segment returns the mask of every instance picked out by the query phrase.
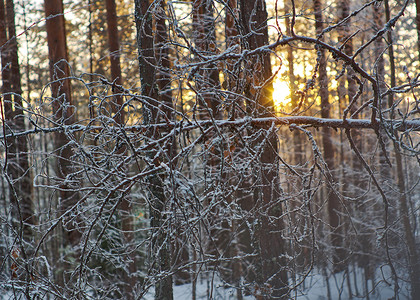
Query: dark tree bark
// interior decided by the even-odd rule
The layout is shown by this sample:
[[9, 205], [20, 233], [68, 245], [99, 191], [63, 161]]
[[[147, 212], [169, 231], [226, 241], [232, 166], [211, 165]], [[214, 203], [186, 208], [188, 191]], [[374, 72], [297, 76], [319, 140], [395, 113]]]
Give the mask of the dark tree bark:
[[[13, 0], [6, 0], [6, 10], [3, 1], [0, 2], [0, 43], [3, 47], [1, 54], [2, 76], [2, 85], [4, 112], [8, 131], [17, 132], [25, 130], [24, 115], [21, 93], [21, 82], [20, 69], [18, 61], [18, 48], [16, 38], [15, 24], [14, 5]], [[7, 142], [8, 172], [13, 186], [10, 192], [10, 199], [13, 206], [15, 215], [23, 227], [21, 228], [24, 239], [30, 239], [32, 235], [30, 226], [34, 224], [33, 206], [31, 198], [32, 192], [32, 180], [30, 174], [29, 165], [28, 148], [25, 137], [19, 137], [15, 138], [9, 138]]]
[[[171, 80], [171, 63], [169, 49], [170, 51], [170, 41], [168, 35], [168, 29], [166, 23], [168, 17], [166, 14], [166, 5], [165, 0], [159, 0], [160, 9], [155, 13], [155, 21], [156, 33], [154, 43], [155, 58], [157, 66], [156, 80], [159, 91], [159, 100], [163, 114], [163, 118], [166, 120], [174, 121], [175, 119]], [[179, 270], [174, 275], [174, 282], [178, 285], [191, 281], [191, 274], [185, 266], [189, 260], [189, 252], [188, 245], [185, 234], [183, 234], [183, 228], [179, 227], [175, 230], [181, 233], [172, 237], [172, 265]], [[173, 169], [176, 165], [176, 161], [175, 157], [177, 150], [176, 137], [174, 136], [166, 147], [169, 161], [168, 165]], [[175, 226], [181, 226], [178, 222]]]
[[416, 19], [417, 38], [417, 43], [418, 59], [420, 63], [420, 0], [415, 0], [416, 10], [416, 16], [415, 21]]
[[[301, 97], [297, 94], [298, 90], [298, 76], [295, 76], [295, 55], [294, 46], [290, 44], [286, 45], [287, 51], [287, 61], [288, 67], [287, 72], [287, 76], [289, 84], [291, 109], [294, 114], [298, 115], [302, 105], [301, 101]], [[293, 138], [293, 142], [289, 147], [291, 154], [291, 161], [295, 166], [296, 170], [303, 171], [303, 165], [305, 164], [305, 160], [303, 146], [303, 133], [299, 130], [293, 130], [292, 134]], [[296, 263], [299, 267], [306, 267], [309, 263], [309, 255], [308, 247], [301, 247], [302, 243], [300, 243], [294, 247], [297, 256]], [[292, 36], [292, 27], [291, 16], [293, 12], [290, 1], [284, 1], [284, 5], [286, 36]], [[302, 198], [297, 196], [289, 202], [292, 210], [294, 210], [302, 205]], [[291, 214], [292, 222], [297, 225], [302, 233], [305, 225], [301, 222], [298, 221], [298, 214]], [[293, 185], [288, 184], [288, 188], [293, 189], [302, 185], [302, 181], [297, 178], [297, 184]]]
[[[34, 235], [32, 230], [32, 226], [35, 222], [34, 212], [32, 200], [32, 190], [33, 186], [29, 164], [28, 147], [25, 135], [20, 137], [11, 137], [6, 139], [6, 169], [8, 177], [9, 187], [9, 198], [12, 205], [12, 216], [14, 220], [14, 225], [18, 234], [17, 238], [19, 248], [20, 258], [24, 259], [24, 266], [25, 270], [15, 270], [20, 274], [15, 274], [20, 280], [28, 282], [31, 280], [29, 266], [25, 265], [27, 263], [33, 249], [28, 248], [28, 245], [33, 244]], [[5, 5], [4, 1], [0, 0], [0, 34], [2, 85], [2, 103], [4, 111], [6, 133], [15, 133], [25, 131], [24, 113], [22, 99], [20, 68], [18, 60], [18, 47], [16, 37], [14, 4], [12, 0], [7, 0]]]
[[164, 0], [159, 0], [160, 9], [156, 16], [156, 26], [155, 49], [155, 55], [157, 64], [159, 67], [157, 74], [157, 81], [159, 89], [160, 100], [164, 105], [162, 109], [165, 115], [168, 120], [173, 120], [174, 116], [174, 107], [172, 98], [171, 79], [171, 62], [169, 56], [169, 44], [168, 31], [166, 23], [166, 19], [168, 18], [165, 13], [166, 9], [166, 5]]
[[[151, 2], [143, 0], [135, 0], [135, 19], [137, 31], [137, 42], [139, 54], [139, 61], [141, 85], [141, 94], [159, 102], [158, 86], [156, 82], [156, 69], [149, 62], [155, 63], [154, 44], [153, 17], [148, 9]], [[154, 174], [149, 177], [149, 190], [152, 197], [150, 208], [150, 214], [152, 233], [152, 251], [155, 261], [154, 271], [155, 275], [161, 275], [169, 271], [171, 267], [170, 246], [170, 241], [165, 228], [163, 226], [165, 218], [162, 214], [167, 204], [167, 199], [164, 192], [164, 185], [162, 179], [159, 174]], [[155, 285], [155, 300], [166, 300], [173, 299], [173, 294], [172, 275], [166, 273]], [[159, 112], [155, 102], [144, 104], [143, 111], [144, 124], [150, 124], [159, 122]], [[146, 133], [150, 139], [158, 139], [159, 133], [152, 129]], [[156, 159], [156, 150], [150, 150], [148, 155], [157, 165], [159, 159]]]
[[[206, 199], [206, 203], [211, 209], [211, 216], [208, 220], [209, 223], [210, 237], [207, 251], [209, 256], [217, 260], [220, 256], [220, 249], [224, 249], [229, 248], [227, 234], [228, 230], [223, 219], [223, 203], [218, 206], [211, 206], [210, 203], [213, 199], [214, 189], [220, 182], [227, 181], [225, 173], [219, 178], [221, 158], [225, 146], [219, 144], [209, 147], [208, 151], [205, 156], [206, 163], [204, 172], [206, 177], [205, 185], [209, 195]], [[219, 75], [219, 71], [215, 63], [206, 63], [206, 64], [195, 72], [194, 81], [195, 84], [194, 89], [196, 96], [199, 118], [203, 120], [208, 119], [213, 120], [222, 118], [222, 112], [218, 106], [221, 103], [217, 92], [221, 89]], [[214, 1], [210, 0], [194, 0], [192, 10], [193, 41], [199, 53], [195, 56], [197, 60], [203, 60], [203, 57], [216, 54], [216, 32], [214, 16]], [[221, 263], [216, 261], [210, 265], [214, 269], [220, 268]], [[209, 139], [214, 139], [217, 133], [213, 132], [206, 137]]]
[[[402, 220], [406, 246], [408, 250], [409, 275], [411, 286], [411, 299], [420, 299], [420, 255], [416, 243], [415, 232], [410, 218], [409, 209], [409, 202], [407, 196], [406, 179], [403, 167], [403, 163], [400, 146], [398, 142], [399, 138], [398, 131], [393, 132], [394, 137], [393, 142], [397, 172], [396, 172], [399, 195], [399, 209]], [[391, 89], [396, 86], [396, 78], [395, 59], [393, 47], [393, 39], [391, 30], [388, 30], [387, 34], [389, 46], [388, 49], [390, 60]], [[390, 15], [389, 0], [384, 1], [385, 8], [386, 22], [390, 22]], [[420, 14], [419, 1], [416, 0], [417, 15], [416, 19], [418, 27], [420, 25]], [[388, 108], [392, 107], [394, 103], [393, 95], [392, 92], [388, 98]], [[420, 47], [419, 49], [419, 56], [420, 54]], [[394, 116], [390, 115], [392, 119]]]
[[[114, 120], [119, 126], [124, 127], [125, 121], [125, 113], [123, 103], [122, 89], [120, 87], [123, 83], [120, 60], [120, 47], [118, 29], [118, 22], [116, 5], [115, 0], [106, 0], [107, 25], [108, 39], [110, 55], [111, 76], [112, 84], [112, 91], [114, 94], [112, 102], [110, 105]], [[134, 239], [133, 228], [132, 207], [128, 195], [123, 195], [120, 206], [121, 216], [121, 227], [124, 237], [126, 245], [132, 245]], [[134, 291], [137, 280], [136, 273], [137, 269], [136, 264], [136, 259], [135, 255], [136, 251], [129, 246], [129, 259], [127, 271], [124, 272], [124, 297], [127, 299], [135, 299]], [[127, 149], [124, 145], [117, 150], [118, 154], [124, 155]]]
[[[93, 49], [93, 28], [92, 14], [93, 16], [92, 7], [92, 0], [88, 0], [88, 16], [89, 14], [88, 21], [88, 39], [89, 59], [89, 66], [90, 80], [93, 81], [93, 54], [94, 56]], [[90, 116], [93, 117], [93, 115]]]
[[[244, 30], [241, 42], [243, 49], [255, 49], [268, 44], [267, 14], [265, 1], [257, 0], [258, 1], [242, 0], [240, 3], [240, 20]], [[271, 115], [274, 110], [274, 103], [272, 97], [273, 88], [272, 85], [272, 81], [264, 87], [259, 95], [256, 103], [258, 112], [261, 112], [265, 115]], [[260, 77], [256, 76], [261, 83], [273, 76], [272, 75], [270, 56], [265, 53], [260, 55], [253, 68]]]
[[[220, 119], [222, 114], [218, 106], [219, 102], [216, 92], [220, 87], [219, 71], [217, 67], [214, 63], [210, 63], [197, 71], [198, 75], [195, 79], [197, 96], [197, 102], [199, 106], [200, 118], [205, 119], [211, 118]], [[213, 13], [214, 14], [213, 0], [193, 0], [193, 18], [194, 42], [198, 51], [202, 54], [207, 56], [215, 53], [216, 47], [215, 25]]]
[[[360, 195], [365, 190], [366, 186], [362, 176], [363, 170], [361, 163], [355, 156], [352, 160], [353, 174], [351, 175], [347, 175], [348, 179], [351, 179], [353, 186], [350, 190], [353, 190], [352, 196]], [[339, 41], [343, 46], [343, 52], [350, 57], [353, 56], [354, 49], [353, 44], [353, 39], [349, 21], [346, 21], [341, 27], [339, 31]], [[348, 102], [343, 107], [346, 105], [350, 105], [356, 95], [358, 87], [353, 77], [357, 75], [351, 66], [347, 66], [346, 78], [347, 86], [346, 94]], [[352, 2], [351, 0], [339, 0], [338, 6], [339, 10], [339, 18], [342, 20], [351, 14], [350, 6]], [[362, 138], [360, 130], [354, 129], [352, 133], [355, 144], [360, 151], [362, 151]], [[349, 112], [353, 119], [358, 119], [359, 115], [355, 113], [358, 107], [357, 106], [360, 101], [360, 96], [358, 101], [354, 101], [351, 106]], [[339, 100], [344, 101], [344, 97]]]
[[238, 24], [235, 24], [235, 20], [237, 20], [237, 1], [235, 0], [228, 0], [227, 3], [227, 7], [225, 8], [226, 12], [225, 23], [225, 29], [226, 47], [230, 47], [238, 43], [238, 37], [237, 39], [238, 32], [237, 28]]
[[[280, 201], [281, 193], [279, 181], [279, 164], [277, 155], [278, 149], [277, 133], [266, 127], [259, 132], [261, 137], [256, 140], [256, 147], [262, 147], [260, 158], [259, 174], [255, 179], [259, 187], [254, 190], [253, 205], [258, 207], [257, 225], [252, 232], [255, 250], [258, 254], [256, 265], [255, 279], [260, 293], [264, 299], [281, 298], [286, 298], [288, 284], [285, 260], [282, 256], [284, 252], [284, 240], [282, 234], [284, 226], [282, 218], [282, 208]], [[242, 48], [252, 50], [268, 44], [267, 14], [265, 1], [240, 0], [240, 19], [243, 29]], [[269, 53], [263, 53], [252, 59], [254, 80], [258, 80], [260, 84], [266, 83], [260, 90], [254, 90], [251, 85], [246, 93], [256, 101], [255, 107], [250, 110], [261, 116], [270, 116], [274, 111], [274, 104], [272, 96], [273, 87], [270, 79], [272, 75]]]
[[[346, 224], [344, 216], [342, 204], [337, 200], [336, 205], [329, 206], [329, 212], [331, 220], [331, 225], [333, 229], [332, 240], [335, 249], [334, 267], [334, 271], [337, 272], [344, 270], [346, 266], [347, 253], [343, 235], [346, 229]], [[345, 77], [340, 78], [339, 82], [338, 93], [340, 104], [340, 113], [343, 113], [344, 109], [349, 107], [349, 111], [347, 118], [359, 119], [358, 113], [356, 114], [358, 102], [354, 100], [358, 87], [354, 77], [356, 74], [351, 66], [345, 66], [346, 70]], [[365, 187], [365, 183], [363, 180], [363, 170], [360, 162], [358, 158], [353, 156], [351, 162], [352, 168], [348, 168], [344, 163], [342, 164], [344, 182], [343, 189], [346, 194], [355, 197], [364, 191]], [[354, 51], [352, 34], [349, 19], [339, 27], [338, 33], [339, 35], [338, 40], [345, 54], [352, 57]], [[337, 5], [338, 11], [338, 21], [345, 19], [351, 12], [350, 6], [352, 0], [339, 0]], [[361, 132], [355, 128], [352, 132], [353, 139], [356, 146], [361, 152], [362, 146]], [[344, 151], [342, 147], [341, 159], [344, 162]]]
[[[154, 49], [155, 53], [155, 58], [158, 68], [156, 76], [156, 79], [159, 91], [159, 100], [162, 105], [161, 107], [164, 119], [173, 121], [175, 119], [172, 89], [171, 82], [171, 61], [169, 56], [170, 44], [166, 22], [167, 17], [165, 13], [166, 9], [165, 0], [160, 0], [159, 2], [160, 8], [155, 17], [155, 22], [156, 32]], [[173, 160], [175, 156], [177, 147], [175, 138], [174, 136], [167, 148], [170, 160], [171, 158], [170, 165], [172, 166], [177, 162]]]
[[[228, 271], [223, 274], [227, 281], [232, 283], [236, 288], [236, 296], [237, 300], [243, 300], [243, 289], [241, 286], [241, 278], [244, 278], [244, 267], [241, 261], [235, 258], [239, 256], [241, 252], [241, 240], [244, 240], [244, 234], [246, 237], [246, 244], [250, 245], [249, 238], [249, 230], [240, 221], [232, 219], [230, 222], [225, 219], [221, 224], [222, 226], [220, 238], [224, 247], [220, 249], [226, 252], [230, 258], [234, 258], [225, 269]], [[234, 93], [227, 95], [225, 102], [228, 104], [227, 108], [228, 118], [232, 120], [238, 117], [243, 117], [243, 113], [244, 109], [243, 100], [237, 95], [239, 86], [238, 85], [239, 69], [233, 60], [227, 60], [222, 71], [224, 76], [223, 88]], [[238, 2], [235, 0], [227, 0], [225, 10], [225, 39], [226, 47], [238, 47], [240, 43], [239, 33], [238, 29], [239, 25]], [[238, 190], [233, 197], [226, 197], [225, 201], [230, 203], [235, 199], [242, 199], [247, 196]], [[235, 176], [234, 172], [225, 172], [222, 177], [226, 181]], [[234, 151], [241, 148], [238, 144], [235, 148], [229, 149], [224, 148], [224, 151]], [[236, 184], [231, 180], [232, 187]], [[241, 235], [237, 232], [246, 233]]]
[[[227, 48], [239, 46], [240, 42], [239, 33], [240, 26], [239, 25], [239, 12], [237, 0], [229, 0], [225, 9], [226, 13], [225, 20], [225, 40]], [[224, 77], [223, 88], [234, 93], [238, 93], [240, 86], [239, 79], [240, 70], [233, 60], [227, 59], [225, 63], [223, 70]], [[244, 106], [243, 99], [234, 94], [228, 94], [226, 98], [228, 118], [232, 120], [238, 117], [243, 117]]]
[[[400, 148], [397, 142], [394, 140], [394, 147], [396, 159], [397, 173], [397, 179], [399, 194], [399, 205], [400, 215], [402, 219], [405, 238], [406, 246], [408, 250], [408, 263], [409, 275], [411, 287], [411, 299], [420, 299], [420, 262], [418, 250], [412, 224], [410, 220], [409, 206], [408, 202], [405, 175], [403, 168], [402, 157]], [[398, 137], [397, 133], [394, 134]]]
[[[378, 81], [379, 85], [379, 92], [382, 93], [386, 91], [385, 76], [385, 60], [382, 54], [378, 59], [375, 67], [376, 71], [376, 77]], [[386, 154], [382, 150], [379, 154], [380, 172], [382, 180], [387, 184], [386, 181], [390, 179], [391, 174], [389, 165], [386, 158]], [[374, 17], [374, 26], [373, 31], [376, 32], [380, 30], [384, 25], [383, 7], [378, 5], [373, 7]], [[374, 47], [374, 51], [378, 55], [384, 51], [385, 47], [382, 37], [375, 40]], [[381, 132], [381, 137], [385, 146], [387, 146], [389, 141], [387, 136], [385, 132]], [[386, 111], [387, 105], [387, 101], [381, 98], [381, 109]]]
[[[350, 57], [353, 56], [354, 47], [353, 46], [353, 40], [349, 20], [340, 26], [339, 31], [339, 42], [343, 48], [343, 52]], [[347, 88], [345, 93], [341, 95], [340, 101], [344, 101], [345, 97], [343, 96], [347, 96], [347, 103], [343, 103], [342, 108], [350, 104], [357, 92], [358, 87], [356, 82], [353, 78], [356, 74], [354, 70], [349, 66], [346, 67], [346, 76]], [[359, 160], [355, 158], [352, 165], [356, 175], [352, 176], [354, 195], [360, 194], [358, 190], [363, 191], [364, 185], [361, 174], [363, 173], [361, 165]], [[350, 6], [352, 2], [349, 0], [338, 0], [339, 21], [344, 19], [350, 15], [351, 11]], [[357, 130], [353, 130], [353, 138], [358, 149], [361, 150], [362, 146], [361, 137], [361, 133]], [[358, 101], [355, 101], [350, 108], [350, 115], [353, 115], [357, 110]], [[359, 119], [359, 114], [355, 114], [352, 118]]]
[[[376, 270], [374, 254], [372, 255], [376, 248], [373, 242], [375, 237], [375, 233], [373, 229], [363, 226], [362, 229], [364, 233], [359, 240], [363, 254], [361, 256], [360, 262], [364, 269], [365, 277], [366, 281], [375, 279], [375, 268]], [[374, 53], [380, 57], [374, 56], [376, 60], [375, 69], [375, 76], [378, 81], [379, 93], [381, 94], [386, 91], [385, 76], [385, 60], [383, 54], [385, 49], [384, 38], [377, 38], [374, 43]], [[390, 152], [384, 153], [382, 149], [379, 153], [379, 160], [380, 176], [383, 183], [382, 188], [389, 196], [389, 188], [387, 188], [390, 184], [389, 180], [391, 180], [391, 169], [385, 156], [390, 156]], [[384, 25], [384, 10], [382, 5], [373, 5], [373, 19], [374, 17], [373, 33], [375, 33], [382, 29]], [[370, 217], [374, 223], [374, 219], [381, 219], [381, 215], [383, 211], [379, 202], [374, 204], [374, 208], [370, 216]], [[382, 130], [380, 130], [381, 138], [386, 150], [389, 151], [389, 139], [386, 133]], [[387, 105], [387, 101], [381, 97], [381, 109], [386, 111]], [[359, 207], [360, 211], [365, 211], [368, 207], [362, 203]], [[370, 292], [366, 288], [366, 293]]]
[[[351, 56], [353, 55], [353, 41], [350, 37], [351, 34], [350, 27], [347, 20], [347, 22], [343, 24], [340, 28], [339, 33], [339, 43], [344, 44], [343, 51], [346, 55]], [[347, 91], [348, 101], [352, 100], [357, 91], [357, 86], [356, 81], [351, 77], [355, 75], [354, 71], [351, 67], [347, 67], [347, 78], [346, 76], [347, 83]], [[351, 14], [350, 6], [351, 0], [339, 0], [338, 3], [339, 16], [339, 20], [342, 20]], [[351, 113], [354, 113], [356, 111], [356, 107], [353, 105], [351, 109]]]
[[[339, 212], [341, 211], [341, 205], [337, 195], [331, 188], [328, 188], [327, 196], [328, 198], [328, 211], [329, 221], [331, 228], [331, 242], [333, 249], [333, 260], [334, 270], [338, 272], [344, 269], [344, 262], [345, 252], [342, 251], [343, 245], [343, 229], [340, 220]], [[329, 102], [328, 80], [327, 71], [327, 63], [325, 50], [321, 48], [318, 51], [319, 67], [318, 72], [319, 94], [321, 101], [321, 118], [330, 118], [330, 114], [331, 106]], [[325, 161], [331, 173], [333, 174], [335, 167], [335, 150], [332, 141], [332, 130], [328, 127], [322, 127], [322, 142]], [[322, 2], [319, 0], [314, 0], [313, 2], [315, 22], [315, 28], [317, 36], [320, 36], [324, 27], [322, 13]], [[333, 176], [327, 179], [333, 182]]]

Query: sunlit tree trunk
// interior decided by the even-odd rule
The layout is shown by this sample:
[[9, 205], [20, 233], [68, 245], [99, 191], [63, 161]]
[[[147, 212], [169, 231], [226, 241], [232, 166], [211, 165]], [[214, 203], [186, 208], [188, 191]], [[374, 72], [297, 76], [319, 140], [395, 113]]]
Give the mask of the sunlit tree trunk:
[[[163, 275], [164, 276], [155, 283], [155, 300], [166, 300], [173, 299], [172, 275], [164, 273], [169, 272], [171, 265], [171, 261], [170, 238], [167, 233], [167, 228], [164, 227], [165, 219], [163, 213], [167, 204], [167, 199], [164, 192], [164, 187], [163, 180], [159, 174], [153, 174], [149, 176], [149, 188], [151, 196], [150, 214], [152, 233], [152, 247], [151, 252], [155, 261], [153, 270], [155, 276]], [[151, 99], [143, 108], [143, 118], [146, 125], [158, 122], [160, 116], [155, 101], [159, 101], [158, 90], [158, 86], [156, 82], [156, 70], [149, 62], [155, 63], [154, 57], [153, 37], [155, 33], [153, 30], [153, 17], [148, 9], [151, 2], [143, 0], [135, 0], [135, 19], [137, 31], [137, 42], [139, 54], [139, 61], [141, 85], [141, 94]], [[151, 129], [146, 133], [150, 139], [158, 139], [159, 133]], [[153, 159], [155, 164], [160, 163], [155, 159], [156, 150], [150, 150], [148, 156]]]
[[[111, 75], [111, 79], [114, 85], [122, 85], [123, 80], [122, 79], [120, 60], [120, 50], [118, 30], [117, 16], [116, 5], [115, 0], [106, 0], [106, 6], [108, 33], [108, 38], [110, 57]], [[118, 124], [123, 125], [124, 123], [123, 97], [118, 93], [122, 93], [121, 92], [118, 87], [114, 87], [113, 92], [117, 94], [114, 98], [112, 105], [114, 115], [113, 118]]]
[[[65, 23], [63, 12], [63, 7], [62, 0], [45, 0], [44, 4], [46, 20], [46, 27], [48, 46], [51, 87], [53, 121], [59, 124], [66, 125], [73, 124], [75, 118], [70, 83], [70, 79], [64, 79], [70, 75], [70, 71], [68, 63]], [[72, 180], [73, 166], [71, 162], [73, 152], [69, 143], [71, 141], [64, 131], [57, 131], [54, 135], [54, 146], [57, 158], [56, 165], [56, 174], [60, 190], [58, 195], [59, 199], [58, 215], [67, 214], [62, 223], [63, 235], [62, 247], [72, 247], [65, 250], [63, 261], [66, 272], [58, 272], [59, 286], [71, 289], [72, 283], [69, 282], [71, 276], [67, 276], [74, 266], [72, 262], [78, 261], [80, 248], [81, 233], [78, 229], [80, 224], [76, 224], [80, 221], [73, 213], [68, 213], [69, 210], [73, 209], [80, 199], [79, 191], [80, 183], [76, 180]]]
[[[260, 136], [255, 142], [257, 147], [262, 147], [257, 178], [253, 179], [258, 182], [253, 197], [253, 205], [259, 208], [254, 230], [251, 234], [255, 251], [257, 255], [256, 262], [255, 280], [258, 286], [262, 299], [286, 298], [288, 282], [284, 254], [284, 240], [282, 234], [284, 227], [282, 217], [282, 207], [279, 201], [281, 196], [279, 177], [279, 164], [277, 155], [278, 149], [277, 132], [266, 127], [259, 131]], [[240, 0], [240, 20], [244, 31], [241, 43], [243, 48], [251, 50], [268, 44], [267, 14], [265, 1]], [[261, 83], [265, 83], [260, 90], [254, 90], [255, 86], [251, 85], [246, 93], [255, 99], [255, 107], [248, 110], [260, 116], [270, 116], [274, 111], [274, 104], [272, 96], [273, 89], [272, 82], [268, 80], [272, 77], [270, 55], [265, 52], [253, 58], [253, 77]]]

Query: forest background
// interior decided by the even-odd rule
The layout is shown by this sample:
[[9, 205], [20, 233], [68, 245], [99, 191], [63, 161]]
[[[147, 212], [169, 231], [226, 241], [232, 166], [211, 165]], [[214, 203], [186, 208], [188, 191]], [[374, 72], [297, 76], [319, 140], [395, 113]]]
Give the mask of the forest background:
[[420, 42], [420, 0], [370, 1], [333, 0], [327, 1], [202, 0], [182, 1], [116, 0], [38, 1], [0, 0], [1, 105], [0, 292], [7, 299], [150, 299], [176, 299], [174, 292], [181, 287], [183, 299], [312, 299], [385, 298], [420, 299], [419, 215], [420, 201], [420, 102], [419, 98]]

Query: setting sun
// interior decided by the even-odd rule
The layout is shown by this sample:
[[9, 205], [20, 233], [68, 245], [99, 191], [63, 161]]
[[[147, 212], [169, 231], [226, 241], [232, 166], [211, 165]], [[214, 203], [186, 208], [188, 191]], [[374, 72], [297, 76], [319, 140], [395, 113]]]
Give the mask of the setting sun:
[[273, 83], [273, 89], [274, 87], [273, 95], [273, 99], [275, 107], [278, 108], [286, 106], [290, 101], [290, 91], [288, 86], [286, 82], [283, 81], [278, 78], [276, 78], [276, 79]]

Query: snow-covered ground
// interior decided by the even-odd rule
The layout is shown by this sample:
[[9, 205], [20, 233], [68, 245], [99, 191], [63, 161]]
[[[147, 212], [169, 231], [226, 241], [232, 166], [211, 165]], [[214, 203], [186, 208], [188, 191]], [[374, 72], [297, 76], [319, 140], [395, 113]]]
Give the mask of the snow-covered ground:
[[[357, 268], [349, 272], [349, 279], [344, 271], [333, 275], [330, 273], [327, 286], [327, 279], [321, 274], [320, 270], [315, 270], [310, 274], [306, 278], [302, 284], [295, 292], [290, 295], [291, 299], [304, 300], [330, 300], [360, 299], [381, 300], [394, 299], [394, 285], [391, 277], [389, 268], [387, 266], [377, 270], [374, 283], [369, 279], [368, 286], [369, 295], [367, 297], [364, 278], [363, 269]], [[212, 284], [207, 280], [200, 280], [197, 282], [196, 295], [196, 299], [201, 299], [230, 300], [237, 299], [236, 290], [233, 288], [227, 288], [219, 279], [214, 279]], [[192, 299], [192, 284], [187, 284], [174, 287], [174, 300], [187, 300]], [[398, 284], [400, 288], [396, 299], [405, 300], [409, 300], [409, 285], [405, 282], [399, 279]], [[149, 293], [144, 300], [154, 300], [153, 293]], [[256, 299], [252, 296], [244, 296], [243, 299]], [[349, 284], [351, 291], [352, 297], [350, 297], [349, 288]], [[328, 285], [330, 291], [328, 293]]]
[[[398, 283], [400, 288], [396, 298], [394, 298], [394, 285], [391, 279], [389, 268], [386, 266], [376, 271], [375, 282], [368, 281], [368, 288], [369, 294], [367, 297], [363, 271], [363, 269], [357, 268], [349, 272], [350, 276], [347, 279], [347, 274], [343, 272], [334, 275], [330, 274], [328, 278], [328, 284], [325, 276], [323, 276], [321, 270], [316, 269], [307, 276], [302, 284], [290, 295], [291, 299], [302, 300], [332, 300], [359, 299], [382, 300], [392, 299], [409, 300], [409, 284], [401, 280]], [[214, 278], [198, 278], [196, 286], [196, 299], [232, 300], [237, 299], [236, 289], [227, 287], [216, 275]], [[188, 300], [192, 299], [192, 283], [182, 285], [174, 286], [174, 300]], [[5, 300], [16, 299], [11, 290], [1, 295], [1, 286], [0, 289], [0, 300]], [[152, 289], [145, 295], [144, 300], [154, 300], [154, 293]], [[255, 297], [243, 295], [243, 300], [248, 300], [255, 299]], [[352, 298], [349, 294], [349, 284], [351, 290]], [[295, 285], [291, 280], [290, 285]]]
[[[297, 299], [302, 300], [325, 300], [329, 299], [333, 300], [342, 299], [360, 299], [381, 300], [394, 299], [394, 285], [390, 275], [390, 271], [388, 266], [376, 271], [375, 282], [369, 279], [367, 289], [369, 294], [367, 296], [364, 278], [363, 269], [357, 268], [350, 271], [348, 279], [346, 273], [342, 272], [334, 275], [330, 274], [328, 280], [327, 286], [327, 279], [318, 272], [313, 272], [306, 278], [304, 283], [293, 296]], [[404, 300], [409, 298], [409, 285], [399, 279], [398, 284], [400, 288], [397, 295], [397, 299]], [[330, 297], [328, 290], [329, 285]], [[351, 290], [351, 295], [348, 291]]]

